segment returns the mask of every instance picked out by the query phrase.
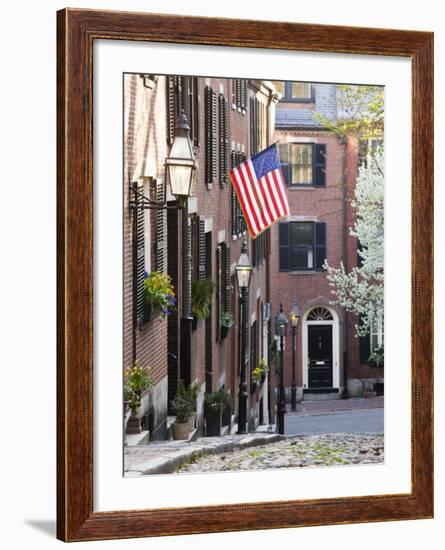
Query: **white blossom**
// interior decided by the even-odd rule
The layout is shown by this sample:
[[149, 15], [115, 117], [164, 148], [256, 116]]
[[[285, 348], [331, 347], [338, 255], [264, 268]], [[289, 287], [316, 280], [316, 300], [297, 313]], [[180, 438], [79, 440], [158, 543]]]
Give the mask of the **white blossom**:
[[360, 247], [358, 253], [361, 259], [361, 265], [353, 268], [347, 273], [342, 261], [337, 269], [325, 262], [324, 266], [327, 270], [327, 276], [334, 298], [331, 304], [337, 304], [358, 315], [360, 319], [360, 325], [356, 327], [357, 336], [364, 336], [369, 332], [371, 322], [383, 327], [384, 301], [384, 174], [383, 170], [384, 162], [383, 151], [377, 151], [373, 156], [369, 155], [365, 164], [360, 166], [352, 205], [356, 210], [356, 220], [353, 226], [349, 230], [351, 235], [357, 237]]

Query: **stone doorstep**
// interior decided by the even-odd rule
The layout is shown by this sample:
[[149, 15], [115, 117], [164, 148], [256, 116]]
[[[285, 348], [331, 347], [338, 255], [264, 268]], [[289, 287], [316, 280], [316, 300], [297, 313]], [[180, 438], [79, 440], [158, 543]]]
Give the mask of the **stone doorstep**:
[[[212, 454], [216, 454], [238, 450], [254, 446], [264, 445], [286, 439], [286, 436], [275, 434], [266, 434], [262, 435], [250, 434], [238, 439], [231, 439], [228, 441], [217, 441], [213, 442], [199, 441], [213, 438], [201, 438], [186, 448], [182, 448], [178, 445], [177, 450], [172, 447], [168, 448], [168, 456], [151, 456], [148, 461], [142, 464], [136, 469], [129, 468], [125, 472], [125, 476], [132, 477], [136, 477], [139, 475], [168, 474], [172, 473], [180, 466], [189, 460], [203, 455], [208, 453]], [[163, 447], [159, 445], [160, 451]], [[153, 444], [150, 444], [151, 449]]]
[[137, 434], [125, 434], [126, 442], [127, 447], [142, 445], [147, 445], [149, 442], [150, 431], [142, 431], [141, 433]]

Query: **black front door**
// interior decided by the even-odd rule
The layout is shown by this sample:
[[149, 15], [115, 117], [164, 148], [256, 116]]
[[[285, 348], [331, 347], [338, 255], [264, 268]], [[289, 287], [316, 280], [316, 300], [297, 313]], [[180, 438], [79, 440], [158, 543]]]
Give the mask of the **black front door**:
[[308, 380], [310, 389], [315, 389], [332, 388], [333, 384], [333, 374], [332, 361], [333, 357], [332, 344], [332, 325], [308, 325], [308, 340], [309, 370]]

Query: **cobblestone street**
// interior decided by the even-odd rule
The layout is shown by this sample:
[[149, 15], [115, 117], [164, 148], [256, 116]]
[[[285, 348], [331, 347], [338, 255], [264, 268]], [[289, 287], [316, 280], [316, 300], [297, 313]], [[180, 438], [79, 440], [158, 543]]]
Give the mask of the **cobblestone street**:
[[177, 469], [175, 473], [185, 473], [242, 470], [256, 470], [274, 468], [347, 465], [352, 464], [367, 464], [384, 463], [384, 440], [382, 434], [329, 434], [323, 435], [289, 437], [285, 440], [260, 446], [220, 454], [204, 455], [196, 459], [192, 459]]

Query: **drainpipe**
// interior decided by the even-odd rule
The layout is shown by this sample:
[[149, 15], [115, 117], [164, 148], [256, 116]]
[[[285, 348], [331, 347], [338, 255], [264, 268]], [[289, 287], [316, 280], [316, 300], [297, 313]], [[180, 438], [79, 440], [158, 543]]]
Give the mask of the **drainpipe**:
[[[347, 258], [347, 230], [348, 232], [346, 214], [347, 188], [346, 165], [347, 143], [347, 137], [345, 136], [340, 138], [343, 148], [342, 163], [342, 225], [343, 229], [342, 242], [342, 254], [343, 262], [346, 268], [348, 267]], [[347, 385], [348, 379], [348, 341], [349, 343], [348, 332], [349, 327], [348, 324], [349, 319], [348, 312], [344, 308], [343, 317], [343, 385], [342, 399], [348, 399], [348, 389]]]

